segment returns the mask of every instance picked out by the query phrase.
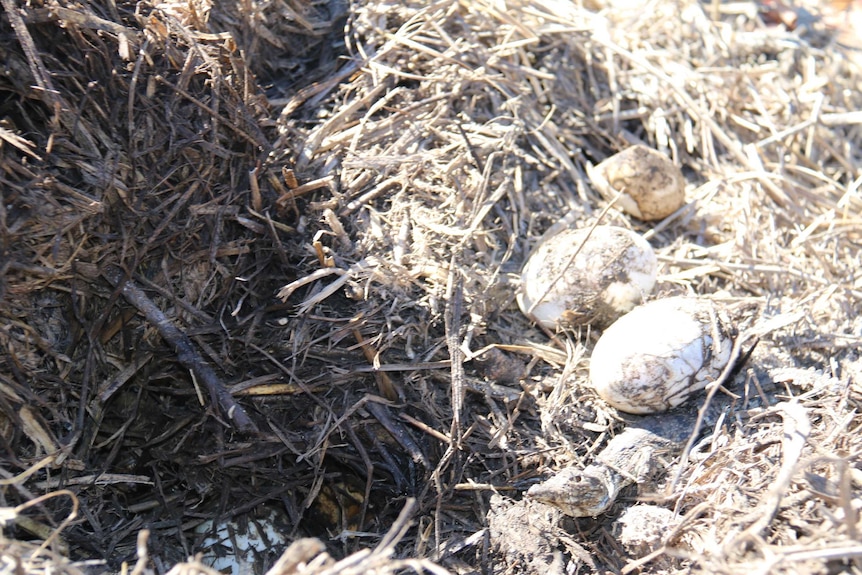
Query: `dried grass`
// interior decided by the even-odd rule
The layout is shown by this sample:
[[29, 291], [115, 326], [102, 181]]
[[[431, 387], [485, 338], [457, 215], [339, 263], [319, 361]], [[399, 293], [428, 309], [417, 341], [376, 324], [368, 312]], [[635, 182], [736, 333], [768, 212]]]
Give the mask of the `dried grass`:
[[[3, 506], [12, 508], [63, 485], [81, 499], [81, 517], [61, 533], [75, 558], [103, 558], [111, 571], [123, 560], [161, 573], [195, 553], [201, 538], [193, 529], [206, 518], [246, 517], [259, 508], [280, 509], [291, 540], [307, 534], [330, 538], [328, 552], [303, 555], [284, 574], [313, 563], [315, 573], [421, 571], [722, 573], [859, 571], [860, 393], [862, 182], [862, 73], [857, 55], [816, 19], [792, 32], [766, 24], [755, 3], [660, 2], [587, 5], [549, 0], [498, 2], [314, 3], [289, 0], [273, 3], [18, 7], [4, 0], [2, 97], [0, 241], [0, 345], [0, 424], [3, 428]], [[587, 388], [590, 333], [547, 334], [530, 325], [513, 304], [520, 266], [536, 241], [562, 226], [590, 224], [606, 206], [587, 180], [585, 167], [635, 142], [667, 152], [685, 170], [689, 205], [655, 225], [634, 221], [611, 208], [605, 218], [646, 234], [661, 257], [660, 296], [686, 292], [759, 298], [765, 315], [800, 313], [800, 319], [762, 337], [742, 372], [727, 387], [737, 395], [726, 415], [670, 475], [661, 503], [681, 520], [647, 555], [627, 555], [617, 542], [616, 515], [555, 524], [548, 560], [507, 554], [486, 530], [491, 492], [517, 497], [539, 476], [565, 465], [587, 463], [622, 424]], [[56, 498], [40, 507], [40, 522], [58, 524], [70, 508]], [[26, 533], [20, 525], [1, 544], [4, 559], [17, 557]], [[415, 529], [388, 529], [411, 496]], [[345, 23], [346, 58], [333, 47]], [[135, 539], [147, 527], [150, 555]], [[216, 366], [213, 377], [200, 377], [200, 366]]]

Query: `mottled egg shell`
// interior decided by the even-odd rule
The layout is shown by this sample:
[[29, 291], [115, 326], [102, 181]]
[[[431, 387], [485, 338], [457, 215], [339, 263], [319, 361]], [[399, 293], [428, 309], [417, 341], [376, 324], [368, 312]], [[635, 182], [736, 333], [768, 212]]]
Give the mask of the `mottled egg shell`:
[[603, 161], [596, 166], [587, 170], [594, 187], [609, 201], [617, 197], [618, 193], [622, 192], [616, 204], [622, 210], [642, 220], [657, 220], [665, 218], [681, 207], [685, 202], [685, 179], [680, 169], [663, 153], [642, 145], [635, 145]]
[[522, 271], [518, 303], [523, 314], [548, 328], [591, 324], [597, 327], [605, 327], [643, 301], [655, 285], [657, 264], [656, 257], [649, 243], [639, 235], [627, 229], [613, 226], [597, 226], [592, 229], [568, 229], [552, 236], [538, 245], [528, 259]]
[[590, 382], [598, 394], [611, 405], [622, 411], [635, 414], [659, 413], [681, 404], [693, 394], [717, 379], [730, 360], [735, 330], [723, 307], [718, 302], [690, 297], [672, 297], [651, 302], [636, 308], [609, 327], [596, 344], [590, 360]]

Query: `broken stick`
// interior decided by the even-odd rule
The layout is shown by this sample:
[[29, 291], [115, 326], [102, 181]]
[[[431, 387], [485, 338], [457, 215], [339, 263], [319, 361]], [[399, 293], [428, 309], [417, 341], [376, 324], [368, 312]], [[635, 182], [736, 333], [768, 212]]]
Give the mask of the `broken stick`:
[[212, 368], [196, 350], [191, 339], [171, 322], [167, 317], [143, 291], [116, 266], [108, 266], [103, 273], [113, 286], [120, 288], [125, 299], [142, 313], [148, 321], [154, 325], [162, 337], [174, 350], [181, 365], [190, 370], [195, 378], [206, 387], [210, 394], [211, 400], [219, 406], [227, 418], [239, 431], [246, 432], [257, 431], [257, 427], [242, 407], [235, 400]]

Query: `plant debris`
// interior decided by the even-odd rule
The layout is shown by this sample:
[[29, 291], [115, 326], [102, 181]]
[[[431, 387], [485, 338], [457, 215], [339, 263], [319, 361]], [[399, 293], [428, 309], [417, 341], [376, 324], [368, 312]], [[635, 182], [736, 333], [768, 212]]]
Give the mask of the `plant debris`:
[[[594, 0], [283, 2], [116, 3], [2, 0], [0, 58], [0, 493], [2, 569], [19, 573], [211, 573], [210, 560], [236, 545], [201, 547], [228, 524], [237, 528], [277, 515], [289, 549], [273, 544], [253, 556], [254, 573], [623, 573], [860, 572], [862, 344], [862, 196], [862, 58], [842, 22], [859, 16], [857, 4], [806, 4]], [[563, 229], [586, 227], [597, 219], [644, 235], [657, 252], [659, 276], [653, 300], [682, 294], [755, 300], [769, 325], [749, 340], [747, 364], [712, 389], [728, 408], [661, 464], [668, 472], [648, 489], [625, 488], [607, 513], [574, 520], [522, 496], [559, 469], [588, 466], [627, 423], [590, 390], [587, 379], [596, 326], [548, 332], [522, 316], [515, 301], [521, 268], [535, 245]], [[585, 170], [631, 145], [644, 145], [669, 157], [685, 177], [685, 206], [652, 223], [632, 219], [593, 188]], [[662, 535], [621, 532], [620, 514], [634, 504], [659, 506], [669, 528]], [[525, 524], [532, 539], [515, 540]]]

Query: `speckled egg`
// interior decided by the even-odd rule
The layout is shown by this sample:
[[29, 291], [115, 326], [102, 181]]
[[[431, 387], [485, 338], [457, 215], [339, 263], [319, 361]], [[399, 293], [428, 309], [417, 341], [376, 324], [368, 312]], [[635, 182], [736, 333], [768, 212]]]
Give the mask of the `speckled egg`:
[[654, 252], [648, 242], [635, 232], [615, 226], [598, 226], [591, 228], [565, 230], [546, 239], [535, 248], [522, 269], [521, 285], [517, 300], [520, 308], [526, 316], [550, 329], [563, 326], [593, 325], [602, 329], [642, 302], [645, 296], [651, 293], [656, 281], [657, 260]]
[[636, 414], [645, 414], [663, 412], [684, 402], [693, 394], [717, 379], [730, 361], [736, 331], [724, 307], [720, 303], [707, 299], [681, 296], [657, 300], [636, 308], [609, 327], [602, 335], [596, 344], [590, 360], [590, 383], [600, 397], [621, 411]]
[[605, 199], [612, 200], [622, 191], [615, 205], [625, 212], [641, 220], [660, 220], [672, 214], [685, 203], [685, 179], [679, 167], [675, 165], [671, 159], [661, 152], [642, 145], [635, 145], [606, 159], [594, 167], [588, 169], [588, 174], [594, 186]]

